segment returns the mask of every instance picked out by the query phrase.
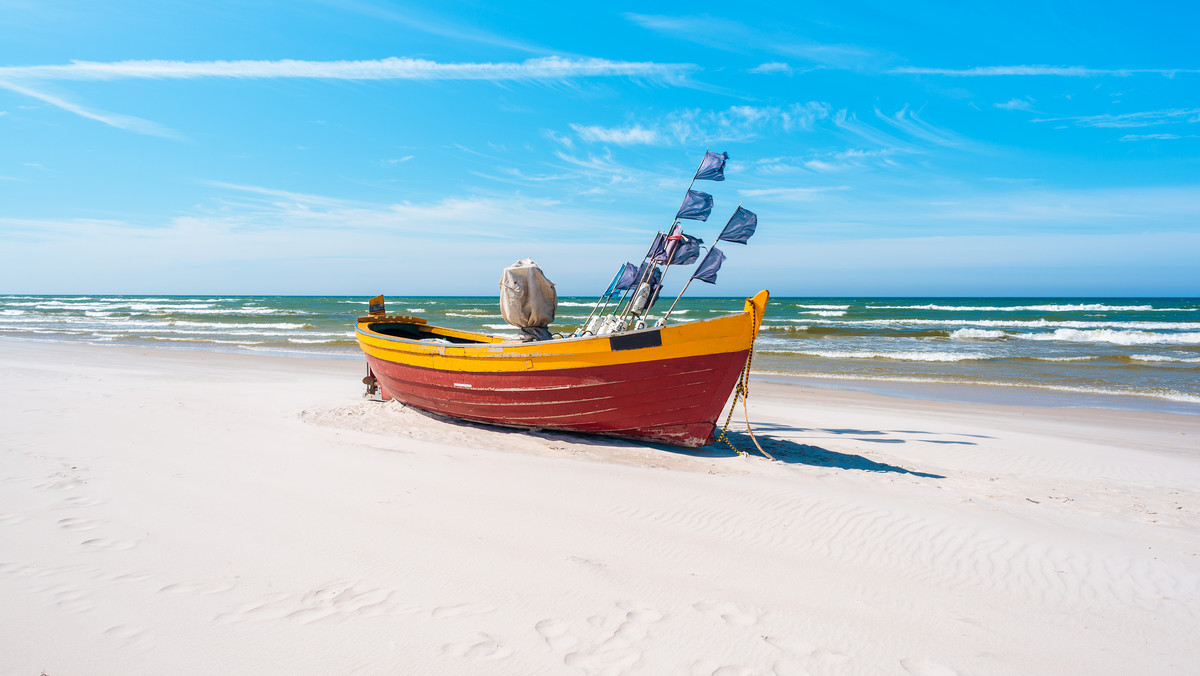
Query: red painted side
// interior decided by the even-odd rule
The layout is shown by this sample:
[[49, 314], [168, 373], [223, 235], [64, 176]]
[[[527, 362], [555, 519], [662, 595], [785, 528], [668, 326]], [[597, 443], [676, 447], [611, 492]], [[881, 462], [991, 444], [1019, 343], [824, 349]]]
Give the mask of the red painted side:
[[448, 372], [387, 362], [366, 356], [385, 396], [416, 407], [452, 417], [494, 424], [583, 432], [651, 440], [689, 447], [702, 446], [711, 442], [717, 421], [748, 356], [748, 350], [730, 353], [642, 362], [636, 364], [539, 371], [496, 373]]

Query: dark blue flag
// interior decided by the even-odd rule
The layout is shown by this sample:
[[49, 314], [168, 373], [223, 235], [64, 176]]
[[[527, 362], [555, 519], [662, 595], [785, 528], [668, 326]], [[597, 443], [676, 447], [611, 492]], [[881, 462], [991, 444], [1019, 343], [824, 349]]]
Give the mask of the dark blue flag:
[[714, 245], [691, 277], [711, 284], [716, 284], [717, 273], [725, 259], [725, 255], [718, 249]]
[[706, 220], [713, 207], [713, 199], [711, 195], [697, 190], [689, 190], [681, 207], [676, 216], [677, 219], [682, 218], [702, 221]]
[[[648, 281], [652, 284], [658, 284], [662, 278], [662, 271], [658, 266], [651, 262], [645, 262], [638, 268], [634, 282], [635, 284], [640, 281]], [[647, 274], [647, 267], [653, 265], [653, 270]]]
[[666, 240], [663, 234], [660, 232], [656, 234], [650, 249], [650, 259], [656, 262], [664, 262], [666, 259]]
[[637, 282], [637, 277], [638, 267], [631, 263], [625, 263], [618, 274], [609, 290], [610, 293], [615, 290], [626, 290], [632, 288]]
[[728, 159], [727, 153], [722, 153], [706, 152], [705, 156], [695, 176], [696, 180], [706, 180], [723, 181], [724, 177], [723, 173], [726, 160]]
[[672, 261], [672, 265], [689, 265], [698, 261], [701, 246], [703, 240], [683, 233], [676, 249], [674, 257]]
[[739, 206], [718, 237], [718, 241], [727, 241], [737, 243], [746, 244], [748, 239], [755, 233], [757, 224], [757, 215]]
[[677, 221], [673, 226], [669, 234], [664, 238], [661, 234], [657, 236], [653, 247], [651, 257], [655, 262], [664, 264], [671, 260], [675, 250], [682, 236], [682, 224]]

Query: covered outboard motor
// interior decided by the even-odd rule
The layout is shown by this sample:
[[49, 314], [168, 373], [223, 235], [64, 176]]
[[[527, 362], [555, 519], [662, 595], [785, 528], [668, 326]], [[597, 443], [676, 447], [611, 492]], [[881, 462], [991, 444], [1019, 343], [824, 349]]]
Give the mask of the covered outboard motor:
[[523, 341], [548, 340], [552, 337], [547, 328], [554, 320], [557, 304], [555, 285], [547, 279], [536, 262], [527, 258], [504, 269], [500, 282], [500, 307], [502, 316], [507, 323], [520, 329]]

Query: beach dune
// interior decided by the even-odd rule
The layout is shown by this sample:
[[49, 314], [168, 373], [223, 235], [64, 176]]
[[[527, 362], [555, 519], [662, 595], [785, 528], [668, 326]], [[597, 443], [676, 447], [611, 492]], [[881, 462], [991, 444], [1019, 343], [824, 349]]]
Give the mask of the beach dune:
[[[948, 402], [753, 380], [748, 412], [757, 437], [777, 462], [715, 446], [688, 451], [602, 438], [501, 429], [442, 420], [399, 405], [362, 399], [361, 361], [2, 340], [0, 355], [0, 675], [256, 673], [911, 674], [1194, 674], [1200, 646], [1200, 417], [1156, 412]], [[739, 449], [754, 450], [737, 411], [731, 437]]]

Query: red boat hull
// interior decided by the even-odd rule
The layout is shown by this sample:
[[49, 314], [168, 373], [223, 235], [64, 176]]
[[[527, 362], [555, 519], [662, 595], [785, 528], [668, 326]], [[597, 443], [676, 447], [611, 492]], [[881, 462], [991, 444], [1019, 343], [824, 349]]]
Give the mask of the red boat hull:
[[531, 372], [454, 372], [387, 361], [367, 355], [367, 360], [385, 396], [421, 409], [456, 418], [507, 426], [571, 431], [648, 440], [689, 447], [699, 447], [712, 442], [717, 421], [746, 361], [749, 350], [728, 353]]

